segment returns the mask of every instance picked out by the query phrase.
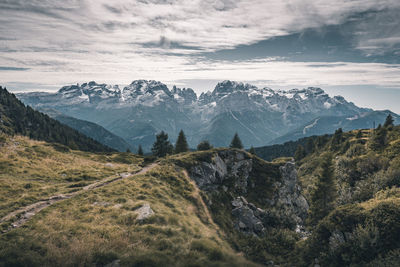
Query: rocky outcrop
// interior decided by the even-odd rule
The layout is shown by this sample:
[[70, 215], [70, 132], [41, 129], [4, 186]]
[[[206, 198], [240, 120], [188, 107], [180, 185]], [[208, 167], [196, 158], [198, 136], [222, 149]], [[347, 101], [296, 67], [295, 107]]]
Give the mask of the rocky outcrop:
[[[260, 163], [263, 168], [276, 168], [275, 177], [261, 176], [266, 179], [272, 182], [268, 183], [260, 183], [260, 179], [256, 176], [262, 175], [255, 169], [257, 159], [250, 157], [245, 151], [231, 150], [222, 150], [216, 152], [213, 156], [212, 160], [207, 162], [203, 161], [196, 165], [191, 167], [189, 172], [191, 177], [196, 183], [200, 189], [205, 191], [212, 199], [212, 195], [227, 194], [228, 198], [231, 198], [231, 211], [234, 228], [239, 231], [246, 234], [260, 236], [264, 234], [269, 226], [276, 226], [284, 225], [300, 233], [304, 232], [304, 222], [309, 207], [307, 201], [301, 193], [301, 189], [298, 183], [297, 174], [294, 161], [290, 161], [279, 167], [279, 172], [276, 165]], [[261, 194], [256, 200], [254, 197], [254, 191], [263, 192], [269, 192], [267, 197], [263, 198]], [[246, 200], [247, 196], [253, 196], [254, 203], [259, 203], [256, 205]], [[208, 201], [209, 205], [213, 201]]]
[[267, 215], [266, 211], [256, 207], [253, 203], [248, 203], [244, 197], [240, 196], [233, 200], [231, 203], [233, 207], [232, 214], [235, 219], [234, 224], [235, 229], [242, 232], [247, 234], [260, 235], [264, 234], [265, 230], [264, 226]]
[[190, 169], [190, 175], [192, 179], [194, 179], [199, 188], [206, 191], [210, 191], [218, 189], [227, 178], [234, 180], [234, 187], [243, 193], [247, 193], [248, 180], [250, 173], [252, 170], [252, 159], [248, 158], [244, 151], [239, 151], [227, 150], [217, 152], [211, 163], [206, 162], [202, 162], [198, 165], [194, 166]]
[[277, 193], [273, 199], [271, 200], [271, 204], [280, 208], [287, 210], [287, 212], [293, 216], [293, 218], [298, 225], [302, 225], [306, 217], [309, 206], [305, 198], [301, 193], [301, 188], [299, 184], [298, 185], [297, 173], [294, 160], [293, 160], [280, 167], [280, 169], [282, 180], [274, 184], [278, 189]]

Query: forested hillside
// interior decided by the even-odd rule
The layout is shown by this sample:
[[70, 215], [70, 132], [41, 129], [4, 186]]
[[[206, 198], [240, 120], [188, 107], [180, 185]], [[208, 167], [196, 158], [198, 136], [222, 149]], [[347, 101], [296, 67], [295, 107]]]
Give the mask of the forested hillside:
[[112, 149], [103, 145], [71, 128], [44, 114], [35, 110], [28, 106], [26, 106], [12, 94], [8, 92], [5, 88], [0, 87], [0, 131], [10, 135], [17, 134], [28, 136], [32, 139], [63, 144], [72, 149], [76, 149], [86, 151], [98, 152], [105, 151], [112, 151]]
[[302, 146], [305, 150], [310, 152], [312, 150], [317, 139], [319, 143], [323, 143], [330, 138], [331, 135], [324, 135], [322, 136], [314, 136], [306, 137], [299, 139], [295, 141], [289, 141], [282, 144], [277, 144], [268, 146], [258, 147], [254, 148], [255, 154], [261, 158], [265, 160], [270, 161], [276, 158], [283, 157], [293, 157], [295, 153], [299, 146]]
[[307, 220], [308, 237], [297, 244], [297, 252], [293, 256], [296, 263], [302, 266], [308, 266], [313, 263], [327, 266], [398, 266], [400, 262], [400, 151], [400, 126], [394, 126], [389, 116], [384, 125], [380, 125], [377, 129], [353, 131], [344, 133], [340, 129], [329, 139], [323, 145], [315, 143], [311, 152], [300, 147], [296, 155], [298, 159], [297, 167], [304, 194], [310, 204], [310, 208]]

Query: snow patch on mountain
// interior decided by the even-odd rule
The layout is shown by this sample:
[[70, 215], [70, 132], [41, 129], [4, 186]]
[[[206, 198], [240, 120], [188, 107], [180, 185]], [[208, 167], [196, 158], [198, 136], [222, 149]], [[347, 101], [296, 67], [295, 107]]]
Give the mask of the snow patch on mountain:
[[308, 130], [317, 125], [319, 118], [316, 118], [314, 122], [304, 127], [303, 132], [304, 136]]

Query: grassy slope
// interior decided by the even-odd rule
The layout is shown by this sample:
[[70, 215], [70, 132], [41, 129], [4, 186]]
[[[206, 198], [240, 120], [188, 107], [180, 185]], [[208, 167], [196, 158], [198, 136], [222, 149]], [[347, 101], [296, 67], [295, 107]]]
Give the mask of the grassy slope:
[[139, 169], [139, 164], [143, 160], [132, 155], [128, 156], [123, 153], [96, 154], [87, 152], [69, 150], [69, 149], [61, 145], [55, 144], [49, 144], [44, 142], [31, 140], [25, 137], [17, 136], [6, 138], [5, 142], [0, 145], [0, 218], [18, 208], [57, 194], [71, 192], [98, 180], [124, 172], [133, 172]]
[[[41, 211], [23, 226], [0, 236], [0, 266], [26, 265], [35, 266], [90, 266], [107, 264], [119, 258], [122, 265], [139, 266], [165, 265], [176, 266], [217, 266], [221, 265], [232, 266], [254, 265], [235, 252], [226, 240], [225, 234], [209, 220], [200, 199], [199, 194], [182, 169], [167, 162], [160, 162], [159, 165], [145, 174], [121, 180], [57, 203]], [[86, 181], [83, 175], [95, 180], [117, 172], [137, 170], [140, 159], [132, 158], [133, 164], [119, 163], [128, 154], [99, 155], [81, 152], [58, 152], [50, 145], [43, 142], [32, 141], [22, 137], [17, 137], [13, 140], [9, 139], [3, 151], [12, 149], [10, 153], [2, 153], [2, 166], [1, 182], [7, 185], [1, 187], [4, 200], [1, 212], [6, 213], [18, 207], [49, 195], [76, 189], [69, 186]], [[143, 223], [137, 222], [135, 209], [148, 202], [156, 214]], [[113, 162], [113, 169], [104, 165]]]
[[[369, 146], [371, 132], [365, 129], [359, 138], [356, 131], [344, 133], [341, 144], [333, 148], [329, 142], [299, 162], [299, 173], [306, 197], [312, 189], [319, 167], [321, 152], [330, 150], [334, 155], [336, 180], [339, 190], [337, 208], [328, 216], [321, 221], [307, 240], [302, 240], [278, 220], [278, 224], [270, 227], [265, 238], [247, 237], [232, 231], [231, 199], [236, 194], [230, 195], [221, 192], [203, 196], [206, 201], [211, 200], [210, 210], [215, 224], [209, 218], [199, 197], [199, 193], [182, 170], [201, 162], [210, 162], [216, 150], [175, 155], [158, 162], [158, 166], [144, 175], [124, 179], [58, 203], [42, 211], [24, 226], [0, 236], [0, 265], [22, 264], [36, 266], [49, 265], [103, 265], [117, 259], [124, 265], [142, 266], [163, 265], [185, 266], [224, 265], [250, 265], [238, 251], [255, 261], [264, 263], [271, 258], [276, 263], [284, 265], [290, 260], [293, 266], [309, 266], [316, 257], [323, 266], [342, 266], [351, 264], [378, 266], [387, 263], [392, 266], [399, 262], [400, 249], [397, 237], [400, 233], [399, 173], [400, 167], [400, 126], [388, 132], [387, 145], [378, 151], [372, 151]], [[71, 184], [82, 182], [82, 173], [100, 178], [113, 173], [138, 168], [141, 159], [131, 157], [132, 164], [116, 163], [126, 160], [127, 154], [100, 155], [74, 151], [65, 153], [58, 151], [51, 145], [19, 137], [15, 140], [8, 139], [6, 152], [12, 147], [14, 151], [3, 160], [7, 174], [2, 174], [5, 183], [12, 183], [11, 187], [2, 187], [12, 205], [19, 198], [40, 198], [42, 193], [49, 195], [74, 189], [68, 188]], [[285, 160], [268, 163], [250, 155], [254, 160], [254, 169], [250, 176], [258, 184], [257, 192], [263, 195], [270, 194], [268, 184], [278, 179], [278, 168]], [[148, 202], [156, 214], [143, 223], [137, 223], [135, 209]], [[332, 246], [332, 233], [339, 231], [346, 235], [345, 241]], [[61, 167], [48, 168], [56, 161], [46, 157], [42, 150], [60, 158]], [[253, 192], [245, 196], [250, 201], [262, 206], [258, 200], [259, 196]], [[114, 169], [110, 170], [105, 166], [105, 162], [114, 162]], [[34, 183], [31, 192], [24, 186], [29, 183]], [[77, 170], [64, 176], [68, 169]]]

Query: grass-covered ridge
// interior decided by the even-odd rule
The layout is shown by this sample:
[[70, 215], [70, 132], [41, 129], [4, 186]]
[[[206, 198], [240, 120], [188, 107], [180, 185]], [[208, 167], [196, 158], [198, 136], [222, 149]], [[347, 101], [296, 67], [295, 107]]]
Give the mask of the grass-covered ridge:
[[[0, 266], [28, 265], [33, 266], [101, 266], [117, 260], [124, 266], [232, 266], [255, 265], [236, 252], [226, 240], [226, 234], [213, 223], [196, 187], [182, 168], [165, 160], [156, 163], [155, 167], [144, 174], [125, 178], [56, 203], [42, 210], [23, 225], [0, 236]], [[6, 168], [2, 168], [1, 179], [7, 186], [2, 187], [5, 205], [1, 209], [3, 214], [47, 196], [79, 189], [82, 183], [91, 182], [116, 173], [139, 170], [143, 159], [127, 153], [95, 154], [77, 151], [59, 151], [50, 144], [30, 140], [24, 137], [9, 137], [1, 148], [8, 152], [12, 146], [14, 151], [2, 154]], [[149, 204], [155, 214], [142, 222], [138, 221], [136, 210], [145, 204]]]

